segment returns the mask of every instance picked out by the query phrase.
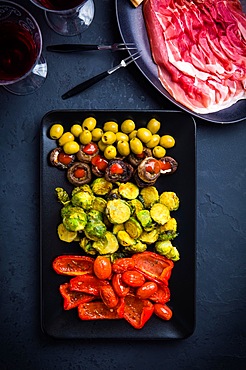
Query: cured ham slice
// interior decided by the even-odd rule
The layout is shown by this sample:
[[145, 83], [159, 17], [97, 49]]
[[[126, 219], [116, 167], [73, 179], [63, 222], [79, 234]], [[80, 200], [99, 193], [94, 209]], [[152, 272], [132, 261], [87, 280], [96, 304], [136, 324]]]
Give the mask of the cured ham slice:
[[229, 107], [241, 99], [246, 99], [246, 16], [243, 12], [239, 0], [145, 0], [143, 4], [143, 12], [149, 39], [153, 59], [157, 66], [159, 79], [166, 90], [179, 102], [196, 113], [205, 114], [218, 111]]

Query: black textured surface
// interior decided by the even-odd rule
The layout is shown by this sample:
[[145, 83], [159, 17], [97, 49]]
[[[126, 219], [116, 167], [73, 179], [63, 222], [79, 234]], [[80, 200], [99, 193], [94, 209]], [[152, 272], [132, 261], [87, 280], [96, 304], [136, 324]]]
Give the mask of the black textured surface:
[[[67, 89], [81, 81], [112, 66], [121, 59], [121, 54], [106, 52], [94, 52], [77, 55], [59, 55], [44, 51], [48, 64], [48, 77], [43, 87], [33, 95], [21, 98], [0, 89], [1, 195], [0, 229], [1, 235], [0, 274], [1, 286], [0, 322], [1, 344], [0, 368], [4, 370], [24, 369], [28, 370], [107, 369], [166, 369], [170, 370], [189, 369], [219, 369], [223, 370], [244, 369], [246, 364], [245, 326], [246, 290], [246, 228], [245, 215], [246, 194], [245, 159], [246, 121], [231, 125], [211, 124], [197, 119], [197, 281], [196, 328], [192, 337], [179, 341], [158, 341], [67, 340], [53, 340], [42, 333], [40, 325], [39, 274], [39, 151], [40, 122], [45, 112], [55, 109], [170, 109], [176, 108], [152, 87], [133, 64], [126, 70], [120, 71], [80, 95], [63, 102], [61, 96]], [[118, 41], [120, 37], [117, 28], [113, 0], [95, 0], [96, 12], [94, 22], [83, 35], [70, 38], [59, 36], [49, 29], [45, 22], [43, 12], [27, 0], [17, 1], [30, 10], [40, 24], [45, 45], [68, 42], [104, 43]]]

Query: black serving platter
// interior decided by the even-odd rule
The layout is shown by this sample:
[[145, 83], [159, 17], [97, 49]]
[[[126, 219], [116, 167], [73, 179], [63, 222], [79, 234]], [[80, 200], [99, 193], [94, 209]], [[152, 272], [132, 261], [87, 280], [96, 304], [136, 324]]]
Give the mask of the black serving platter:
[[[198, 118], [202, 119], [211, 123], [219, 123], [224, 124], [235, 123], [244, 120], [246, 116], [246, 100], [241, 100], [230, 107], [221, 111], [207, 114], [199, 114], [192, 111], [174, 99], [162, 85], [158, 77], [158, 72], [156, 64], [153, 61], [146, 29], [142, 11], [142, 4], [136, 8], [131, 4], [130, 0], [115, 0], [116, 12], [117, 20], [120, 33], [122, 38], [125, 43], [134, 42], [139, 50], [141, 50], [141, 58], [137, 59], [135, 63], [145, 78], [166, 98], [173, 103], [179, 108]], [[246, 11], [246, 0], [241, 0], [244, 11]]]
[[[40, 220], [41, 242], [40, 247], [41, 265], [41, 325], [44, 332], [49, 335], [56, 338], [104, 339], [158, 339], [162, 340], [173, 339], [184, 339], [193, 333], [195, 326], [195, 296], [196, 262], [196, 127], [194, 119], [185, 112], [171, 111], [143, 111], [71, 110], [58, 110], [49, 112], [43, 117], [41, 125], [41, 152], [40, 203], [41, 215]], [[77, 309], [63, 311], [63, 302], [59, 292], [59, 285], [69, 281], [69, 277], [58, 275], [52, 270], [52, 262], [57, 255], [70, 254], [82, 254], [81, 249], [77, 242], [67, 243], [60, 241], [57, 235], [56, 228], [61, 221], [60, 216], [61, 205], [56, 200], [55, 187], [63, 187], [70, 193], [73, 187], [66, 178], [66, 172], [51, 166], [49, 162], [49, 152], [56, 147], [56, 141], [49, 139], [49, 129], [53, 123], [62, 123], [67, 131], [75, 123], [81, 123], [88, 116], [94, 116], [97, 120], [98, 126], [109, 120], [114, 120], [119, 124], [128, 118], [133, 119], [138, 127], [146, 126], [147, 122], [152, 118], [160, 120], [162, 125], [160, 133], [173, 135], [177, 144], [171, 149], [167, 150], [167, 154], [175, 158], [179, 164], [178, 170], [172, 175], [161, 176], [155, 184], [159, 191], [173, 191], [177, 193], [180, 199], [180, 208], [172, 214], [178, 222], [179, 235], [175, 240], [174, 245], [178, 248], [181, 258], [175, 265], [170, 280], [171, 299], [169, 305], [173, 311], [173, 318], [169, 321], [163, 321], [153, 315], [141, 330], [136, 330], [124, 320], [110, 320], [82, 321], [78, 318]]]

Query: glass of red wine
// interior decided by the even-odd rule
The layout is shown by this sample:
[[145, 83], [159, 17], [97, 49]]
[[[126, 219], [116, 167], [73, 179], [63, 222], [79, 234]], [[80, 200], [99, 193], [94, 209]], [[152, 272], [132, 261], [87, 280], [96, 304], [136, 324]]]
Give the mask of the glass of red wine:
[[95, 8], [93, 0], [29, 0], [34, 4], [44, 10], [47, 23], [54, 31], [61, 35], [68, 36], [74, 36], [79, 34], [83, 32], [88, 28], [92, 21], [94, 17]]
[[42, 48], [42, 38], [39, 26], [31, 14], [21, 6], [9, 1], [1, 1], [0, 2], [0, 86], [2, 86], [10, 92], [19, 95], [24, 95], [32, 93], [42, 86], [45, 80], [47, 73], [47, 65], [45, 60], [41, 54]]

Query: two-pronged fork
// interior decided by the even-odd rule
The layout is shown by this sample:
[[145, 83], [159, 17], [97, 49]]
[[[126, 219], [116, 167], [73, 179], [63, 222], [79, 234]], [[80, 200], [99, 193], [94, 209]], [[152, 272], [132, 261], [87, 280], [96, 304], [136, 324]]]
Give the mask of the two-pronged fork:
[[66, 53], [73, 52], [85, 51], [96, 50], [110, 50], [114, 51], [127, 50], [136, 50], [137, 48], [134, 43], [115, 43], [111, 45], [103, 45], [83, 44], [69, 44], [51, 45], [46, 47], [47, 51], [58, 52]]
[[83, 82], [73, 88], [62, 95], [62, 99], [66, 99], [71, 97], [83, 91], [101, 80], [108, 76], [122, 67], [126, 67], [127, 66], [134, 61], [135, 61], [141, 56], [141, 52], [138, 51], [124, 59], [116, 66], [106, 71], [102, 72], [102, 73], [91, 78], [90, 79]]

